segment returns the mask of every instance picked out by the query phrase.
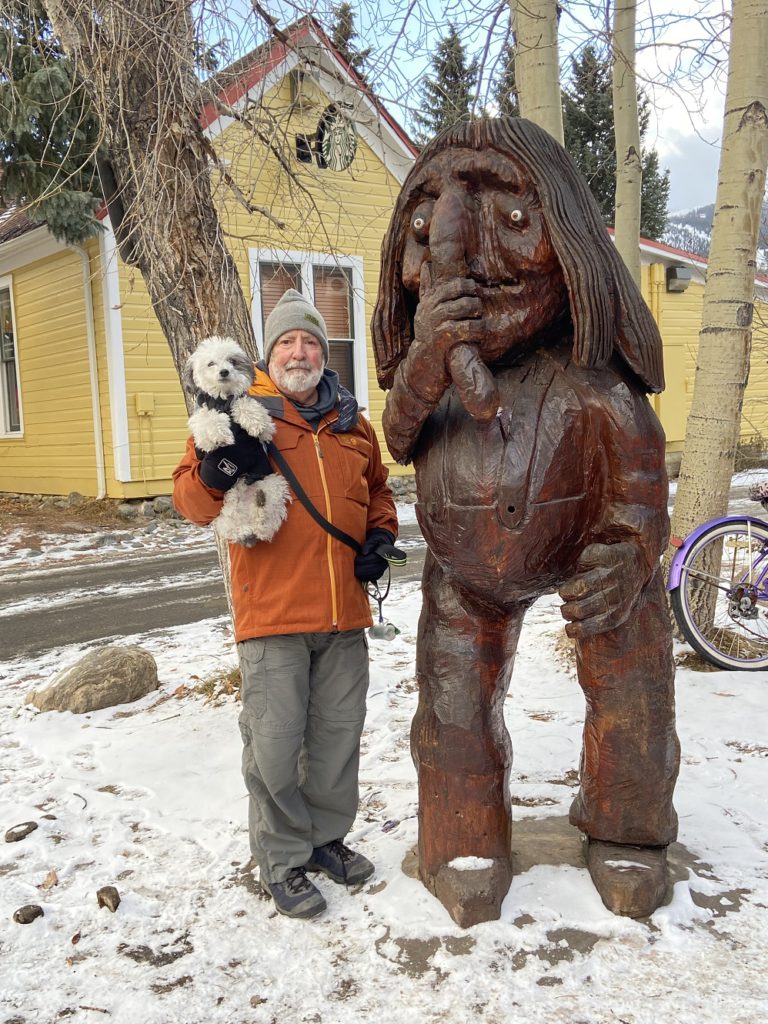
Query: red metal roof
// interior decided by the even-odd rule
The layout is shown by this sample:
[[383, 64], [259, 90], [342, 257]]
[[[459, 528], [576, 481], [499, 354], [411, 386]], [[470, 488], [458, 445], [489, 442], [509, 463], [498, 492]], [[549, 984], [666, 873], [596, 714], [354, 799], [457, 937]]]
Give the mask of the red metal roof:
[[41, 223], [33, 222], [24, 211], [13, 207], [8, 207], [0, 212], [0, 244], [21, 236], [41, 226]]

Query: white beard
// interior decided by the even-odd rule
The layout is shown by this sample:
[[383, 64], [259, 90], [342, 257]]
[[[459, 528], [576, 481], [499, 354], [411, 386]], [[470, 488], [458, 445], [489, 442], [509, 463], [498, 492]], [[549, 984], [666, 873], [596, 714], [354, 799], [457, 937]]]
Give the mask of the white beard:
[[279, 368], [272, 364], [268, 369], [271, 378], [280, 390], [289, 394], [308, 391], [316, 387], [323, 375], [323, 367], [315, 370], [307, 366], [296, 366], [292, 368]]

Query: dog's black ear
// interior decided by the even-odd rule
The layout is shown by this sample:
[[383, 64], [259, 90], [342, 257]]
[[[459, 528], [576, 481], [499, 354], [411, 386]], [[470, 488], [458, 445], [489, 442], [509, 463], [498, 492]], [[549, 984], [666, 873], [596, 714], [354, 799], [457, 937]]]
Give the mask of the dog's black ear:
[[231, 360], [234, 367], [245, 376], [249, 378], [252, 383], [255, 378], [255, 373], [253, 360], [241, 349], [237, 348], [231, 355]]
[[194, 393], [196, 389], [194, 378], [194, 354], [187, 359], [187, 360], [182, 369], [181, 376], [181, 382], [184, 389], [190, 393]]

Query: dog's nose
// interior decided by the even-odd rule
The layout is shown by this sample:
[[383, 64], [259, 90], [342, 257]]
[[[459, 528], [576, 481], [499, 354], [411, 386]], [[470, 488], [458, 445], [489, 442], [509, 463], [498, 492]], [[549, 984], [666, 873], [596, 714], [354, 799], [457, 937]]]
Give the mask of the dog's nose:
[[219, 370], [219, 376], [222, 378], [226, 378], [229, 376], [229, 372], [231, 372], [227, 369], [226, 368]]

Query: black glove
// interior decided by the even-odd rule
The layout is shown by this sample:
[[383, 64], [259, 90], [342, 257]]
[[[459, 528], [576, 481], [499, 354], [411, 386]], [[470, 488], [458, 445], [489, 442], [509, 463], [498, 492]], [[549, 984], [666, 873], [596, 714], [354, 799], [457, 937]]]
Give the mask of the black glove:
[[360, 554], [355, 557], [354, 564], [354, 575], [363, 582], [375, 582], [381, 577], [388, 567], [387, 561], [376, 553], [376, 548], [383, 544], [391, 545], [395, 537], [387, 530], [380, 528], [375, 528], [368, 533]]
[[203, 456], [200, 465], [200, 477], [207, 486], [223, 491], [229, 490], [241, 476], [246, 475], [249, 482], [255, 482], [274, 472], [261, 442], [247, 434], [241, 427], [233, 423], [234, 444], [221, 447]]

